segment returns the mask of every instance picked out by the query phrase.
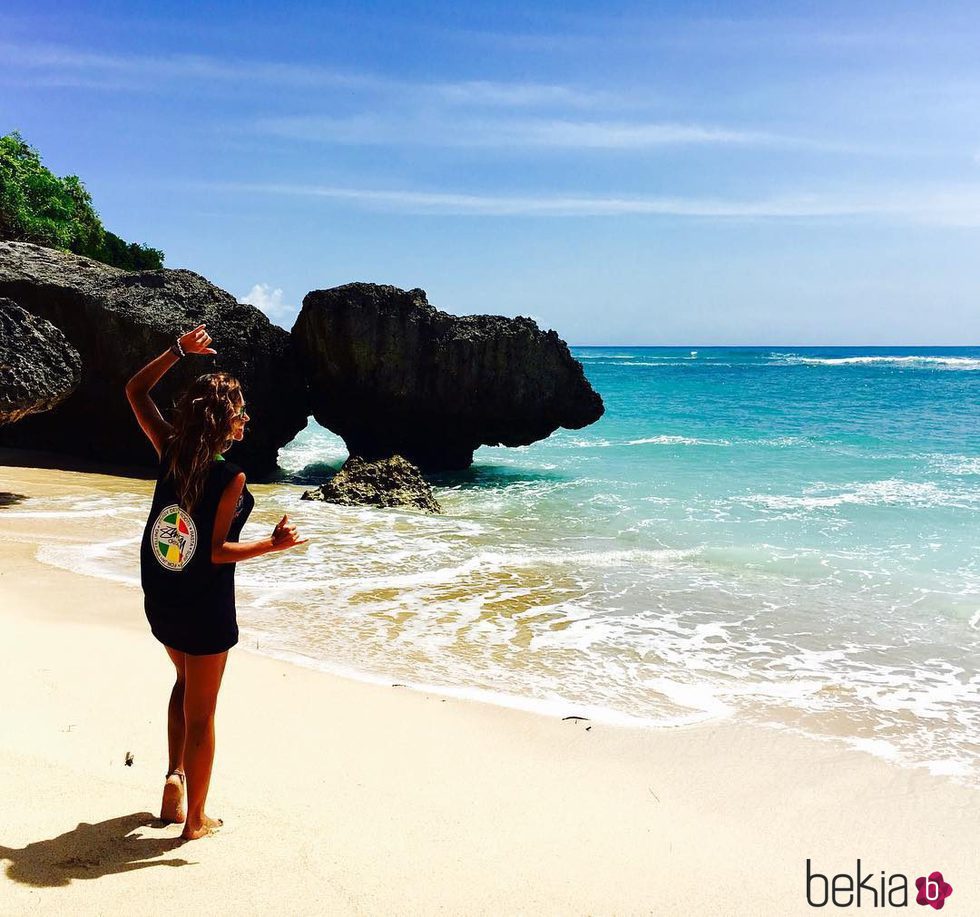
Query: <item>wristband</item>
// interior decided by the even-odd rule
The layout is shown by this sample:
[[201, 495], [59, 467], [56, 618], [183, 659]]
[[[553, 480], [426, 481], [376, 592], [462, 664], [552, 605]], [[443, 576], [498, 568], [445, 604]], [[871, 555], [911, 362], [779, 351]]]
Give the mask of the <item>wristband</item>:
[[170, 350], [175, 356], [179, 359], [185, 356], [186, 352], [178, 340], [171, 345]]

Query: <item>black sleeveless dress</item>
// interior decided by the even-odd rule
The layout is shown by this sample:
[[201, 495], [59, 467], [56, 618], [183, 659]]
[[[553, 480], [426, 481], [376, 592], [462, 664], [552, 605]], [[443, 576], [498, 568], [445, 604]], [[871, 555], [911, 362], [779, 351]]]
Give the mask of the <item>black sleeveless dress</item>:
[[[151, 508], [143, 534], [140, 555], [145, 613], [154, 636], [168, 647], [194, 655], [207, 655], [226, 651], [238, 642], [234, 581], [235, 563], [214, 564], [211, 560], [212, 536], [218, 504], [226, 487], [242, 469], [233, 463], [217, 458], [212, 464], [200, 499], [192, 514], [180, 507], [173, 480], [167, 479], [165, 462], [161, 462]], [[227, 540], [238, 541], [243, 526], [256, 502], [245, 486], [238, 502]]]

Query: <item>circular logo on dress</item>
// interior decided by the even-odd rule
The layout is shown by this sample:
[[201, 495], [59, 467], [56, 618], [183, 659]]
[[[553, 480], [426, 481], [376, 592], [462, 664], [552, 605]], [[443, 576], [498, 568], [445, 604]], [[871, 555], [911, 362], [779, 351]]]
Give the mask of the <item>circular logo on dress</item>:
[[164, 568], [174, 571], [182, 570], [192, 558], [197, 544], [197, 535], [195, 523], [189, 514], [180, 508], [176, 503], [164, 508], [160, 513], [153, 527], [151, 535], [155, 557]]

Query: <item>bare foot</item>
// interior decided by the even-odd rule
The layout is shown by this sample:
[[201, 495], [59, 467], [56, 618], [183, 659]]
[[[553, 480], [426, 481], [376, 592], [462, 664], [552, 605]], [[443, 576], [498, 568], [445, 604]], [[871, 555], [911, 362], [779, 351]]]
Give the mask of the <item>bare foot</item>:
[[184, 804], [184, 784], [185, 778], [184, 774], [177, 772], [168, 776], [166, 780], [161, 807], [161, 820], [172, 823], [180, 823], [185, 821], [186, 816]]
[[205, 815], [199, 824], [194, 825], [188, 820], [180, 837], [185, 840], [194, 840], [214, 833], [223, 825], [223, 819], [213, 819]]

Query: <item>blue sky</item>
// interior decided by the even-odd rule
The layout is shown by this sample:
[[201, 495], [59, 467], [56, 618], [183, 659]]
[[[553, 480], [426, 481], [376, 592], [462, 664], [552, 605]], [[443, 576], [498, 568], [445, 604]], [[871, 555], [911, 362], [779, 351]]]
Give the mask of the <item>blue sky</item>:
[[425, 288], [432, 303], [452, 313], [529, 314], [573, 344], [979, 344], [980, 328], [980, 13], [973, 4], [875, 3], [321, 3], [54, 3], [8, 0], [0, 10], [0, 132], [18, 128], [57, 173], [79, 174], [109, 229], [164, 249], [169, 267], [190, 267], [289, 327], [307, 291], [357, 280]]

